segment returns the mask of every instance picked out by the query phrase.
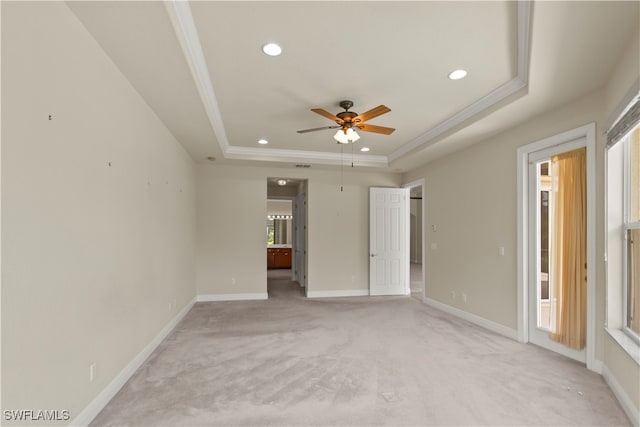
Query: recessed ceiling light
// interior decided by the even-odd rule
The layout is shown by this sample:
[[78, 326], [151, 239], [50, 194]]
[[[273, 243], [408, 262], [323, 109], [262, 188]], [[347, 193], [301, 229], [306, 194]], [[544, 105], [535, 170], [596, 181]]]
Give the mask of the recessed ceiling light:
[[287, 184], [287, 181], [283, 179], [281, 179], [277, 181], [277, 183], [279, 186], [283, 186]]
[[367, 147], [363, 147], [359, 150], [362, 152], [367, 152], [371, 150]]
[[452, 80], [458, 80], [463, 78], [467, 76], [467, 71], [462, 69], [458, 69], [450, 73], [448, 77]]
[[282, 52], [282, 48], [278, 45], [274, 43], [268, 43], [264, 45], [263, 45], [262, 49], [264, 53], [270, 56], [277, 56], [281, 54]]
[[258, 139], [258, 143], [263, 145], [268, 144], [268, 140], [264, 139], [260, 139], [259, 141]]

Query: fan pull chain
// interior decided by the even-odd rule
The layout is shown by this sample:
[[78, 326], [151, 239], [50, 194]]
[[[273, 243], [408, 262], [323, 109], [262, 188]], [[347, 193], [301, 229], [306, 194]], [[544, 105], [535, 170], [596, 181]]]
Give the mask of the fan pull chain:
[[354, 165], [354, 143], [351, 144], [352, 148], [352, 159], [351, 166], [353, 169]]
[[344, 160], [343, 162], [344, 154], [344, 150], [343, 148], [344, 144], [340, 144], [341, 148], [341, 192], [343, 192], [343, 184], [344, 166]]

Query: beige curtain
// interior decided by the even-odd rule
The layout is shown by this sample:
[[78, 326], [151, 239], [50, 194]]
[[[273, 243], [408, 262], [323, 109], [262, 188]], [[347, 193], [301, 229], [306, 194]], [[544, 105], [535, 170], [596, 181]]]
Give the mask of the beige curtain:
[[551, 339], [575, 349], [585, 348], [586, 330], [586, 229], [587, 222], [586, 207], [586, 149], [583, 148], [552, 157], [553, 195], [553, 233], [551, 253], [551, 272], [552, 282], [551, 297], [555, 302], [555, 328], [550, 334]]

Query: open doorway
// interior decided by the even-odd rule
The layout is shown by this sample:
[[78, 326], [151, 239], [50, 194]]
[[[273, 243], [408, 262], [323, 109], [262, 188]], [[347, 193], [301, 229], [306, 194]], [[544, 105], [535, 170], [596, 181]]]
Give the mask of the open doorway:
[[306, 191], [307, 185], [306, 180], [276, 177], [267, 179], [267, 216], [266, 220], [267, 272], [267, 289], [269, 298], [287, 298], [304, 297], [306, 293], [306, 231]]
[[423, 228], [424, 221], [423, 180], [418, 180], [405, 185], [404, 187], [409, 189], [410, 196], [409, 217], [409, 272], [410, 296], [422, 302], [425, 296], [425, 278], [423, 248], [424, 233]]

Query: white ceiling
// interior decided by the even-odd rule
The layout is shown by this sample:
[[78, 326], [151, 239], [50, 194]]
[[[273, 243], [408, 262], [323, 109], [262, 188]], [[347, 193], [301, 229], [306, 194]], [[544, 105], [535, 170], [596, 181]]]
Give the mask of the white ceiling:
[[[356, 165], [394, 171], [406, 171], [452, 151], [481, 140], [536, 115], [602, 87], [632, 37], [637, 37], [640, 20], [638, 2], [467, 2], [263, 1], [127, 2], [75, 1], [67, 3], [110, 57], [196, 161], [204, 163], [209, 156], [217, 157], [216, 163], [247, 163], [335, 165], [340, 163], [340, 146], [334, 142], [332, 129], [299, 135], [296, 130], [332, 125], [331, 121], [311, 112], [309, 108], [322, 108], [336, 114], [341, 110], [337, 103], [345, 98], [354, 101], [353, 111], [361, 113], [383, 103], [393, 111], [371, 120], [370, 124], [397, 128], [391, 136], [362, 132], [356, 147], [371, 147], [369, 154], [356, 154]], [[278, 42], [284, 50], [280, 57], [268, 57], [260, 51], [266, 42]], [[461, 81], [449, 81], [447, 74], [457, 68], [467, 69], [470, 75]], [[256, 144], [261, 137], [271, 141], [266, 147]]]

